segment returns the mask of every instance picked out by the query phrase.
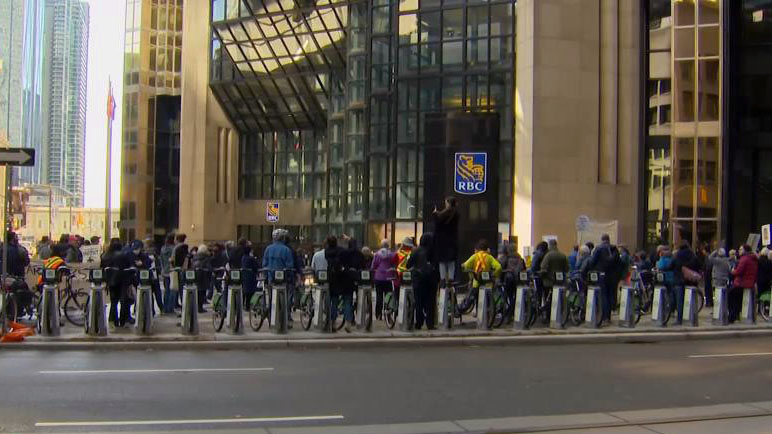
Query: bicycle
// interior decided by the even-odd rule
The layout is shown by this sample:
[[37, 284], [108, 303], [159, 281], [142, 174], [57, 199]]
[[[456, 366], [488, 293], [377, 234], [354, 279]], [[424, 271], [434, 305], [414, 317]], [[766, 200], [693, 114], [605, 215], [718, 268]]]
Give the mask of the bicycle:
[[65, 317], [71, 324], [77, 327], [83, 327], [85, 323], [85, 312], [88, 300], [88, 293], [82, 289], [75, 290], [72, 286], [72, 281], [76, 278], [83, 280], [88, 278], [80, 272], [71, 270], [70, 267], [62, 266], [57, 269], [57, 274], [60, 280], [60, 283], [64, 283], [64, 288], [59, 288], [58, 294], [60, 310], [62, 309]]
[[211, 301], [212, 305], [212, 318], [213, 326], [216, 332], [220, 332], [224, 325], [227, 312], [226, 297], [222, 297], [225, 290], [225, 283], [227, 271], [223, 266], [212, 271], [219, 285], [215, 285], [215, 288], [220, 288], [219, 290], [215, 290]]
[[304, 274], [304, 286], [306, 289], [302, 294], [300, 298], [300, 319], [302, 328], [307, 331], [311, 328], [315, 312], [315, 304], [313, 294], [312, 294], [314, 285], [319, 283], [321, 280], [319, 274], [324, 274], [323, 281], [326, 281], [326, 271], [319, 271], [315, 277], [312, 272], [306, 271]]
[[770, 300], [772, 297], [772, 293], [769, 289], [760, 293], [757, 298], [757, 311], [760, 317], [764, 319], [764, 321], [770, 321]]
[[394, 285], [394, 281], [392, 278], [392, 290], [384, 294], [383, 307], [382, 313], [384, 320], [386, 324], [389, 329], [393, 329], [395, 327], [398, 313], [398, 294]]
[[663, 316], [661, 323], [666, 326], [676, 309], [675, 296], [673, 288], [668, 288], [665, 284], [665, 280], [664, 273], [658, 271], [655, 275], [657, 284], [665, 289], [665, 295], [663, 298], [663, 305], [662, 310]]
[[586, 292], [584, 283], [579, 275], [575, 275], [569, 278], [569, 284], [567, 289], [566, 302], [566, 309], [568, 313], [568, 318], [574, 326], [579, 326], [585, 321], [586, 299]]
[[270, 315], [270, 307], [271, 303], [270, 296], [270, 287], [268, 283], [267, 274], [269, 270], [265, 269], [260, 269], [258, 272], [258, 291], [254, 293], [250, 301], [250, 327], [256, 332], [260, 330], [266, 319], [269, 319]]

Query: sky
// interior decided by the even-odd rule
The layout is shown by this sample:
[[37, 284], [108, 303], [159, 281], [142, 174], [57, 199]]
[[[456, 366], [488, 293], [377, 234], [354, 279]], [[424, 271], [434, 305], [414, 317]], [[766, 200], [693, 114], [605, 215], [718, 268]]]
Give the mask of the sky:
[[117, 103], [112, 135], [112, 192], [111, 203], [113, 208], [118, 208], [120, 201], [120, 168], [122, 101], [123, 53], [125, 21], [125, 0], [87, 0], [90, 5], [87, 118], [86, 123], [85, 199], [85, 207], [104, 207], [105, 193], [107, 126], [106, 107], [109, 83], [112, 78], [113, 94]]

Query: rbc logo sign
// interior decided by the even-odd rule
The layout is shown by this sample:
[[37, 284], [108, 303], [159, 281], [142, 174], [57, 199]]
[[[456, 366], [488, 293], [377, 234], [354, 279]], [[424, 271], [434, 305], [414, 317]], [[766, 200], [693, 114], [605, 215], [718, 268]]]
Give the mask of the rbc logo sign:
[[460, 194], [469, 195], [481, 194], [485, 192], [487, 187], [487, 153], [455, 153], [455, 170], [454, 191]]
[[267, 222], [271, 223], [275, 223], [279, 221], [280, 206], [278, 202], [268, 202], [266, 210], [266, 218]]

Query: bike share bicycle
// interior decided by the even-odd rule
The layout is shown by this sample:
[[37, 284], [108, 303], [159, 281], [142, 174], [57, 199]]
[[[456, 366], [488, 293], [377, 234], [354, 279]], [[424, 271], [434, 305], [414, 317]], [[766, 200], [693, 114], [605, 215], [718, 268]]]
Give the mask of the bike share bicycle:
[[106, 287], [105, 280], [105, 272], [101, 269], [91, 269], [89, 272], [89, 280], [91, 284], [86, 305], [84, 327], [86, 334], [92, 336], [106, 336], [108, 332], [108, 327], [107, 312], [105, 300], [105, 291]]
[[514, 330], [524, 330], [530, 328], [536, 318], [536, 292], [531, 283], [531, 279], [528, 272], [523, 271], [518, 274], [516, 283], [514, 309]]
[[554, 272], [554, 284], [551, 289], [550, 327], [554, 329], [565, 329], [568, 319], [569, 314], [566, 305], [567, 296], [566, 279], [564, 272]]
[[250, 327], [255, 331], [259, 331], [266, 320], [270, 322], [271, 302], [271, 295], [270, 286], [268, 280], [269, 269], [259, 269], [257, 277], [258, 285], [258, 289], [253, 295], [250, 301], [250, 319], [249, 317]]

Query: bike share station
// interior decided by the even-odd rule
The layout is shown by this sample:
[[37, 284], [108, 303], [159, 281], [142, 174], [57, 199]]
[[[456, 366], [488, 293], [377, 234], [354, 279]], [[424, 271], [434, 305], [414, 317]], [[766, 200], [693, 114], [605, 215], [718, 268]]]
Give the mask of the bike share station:
[[492, 279], [491, 273], [487, 271], [480, 272], [480, 285], [478, 289], [477, 306], [477, 328], [481, 330], [489, 330], [493, 321], [493, 316], [495, 315], [493, 302]]
[[86, 316], [84, 326], [86, 334], [90, 336], [106, 336], [108, 332], [107, 321], [107, 311], [105, 307], [105, 300], [104, 293], [106, 286], [104, 277], [104, 273], [102, 269], [91, 269], [88, 274], [89, 282], [91, 283], [85, 314]]
[[739, 322], [743, 324], [750, 325], [755, 324], [756, 304], [755, 288], [744, 288], [743, 290], [742, 303], [740, 315]]
[[456, 308], [455, 303], [456, 298], [455, 295], [455, 288], [445, 282], [439, 290], [438, 320], [437, 322], [440, 329], [445, 330], [449, 330], [453, 328], [454, 317]]
[[531, 309], [528, 305], [528, 300], [532, 299], [533, 288], [530, 285], [527, 272], [520, 272], [518, 276], [516, 284], [514, 314], [514, 330], [526, 330], [529, 326], [528, 322], [529, 310]]
[[665, 274], [661, 272], [658, 272], [655, 277], [655, 284], [652, 303], [652, 322], [654, 326], [660, 327], [664, 327], [667, 325], [669, 304], [667, 300], [667, 289], [665, 285]]
[[271, 330], [277, 334], [286, 334], [288, 331], [289, 311], [288, 300], [288, 291], [285, 273], [282, 269], [273, 272], [273, 280], [271, 284], [271, 308], [269, 325]]
[[412, 281], [412, 273], [409, 271], [405, 271], [402, 276], [400, 287], [399, 301], [397, 318], [397, 322], [401, 331], [409, 332], [414, 330], [415, 324], [415, 296]]
[[685, 289], [683, 309], [683, 322], [685, 326], [697, 327], [699, 324], [699, 303], [698, 298], [701, 296], [698, 290], [695, 286], [686, 286]]
[[551, 309], [550, 316], [550, 327], [554, 329], [565, 329], [566, 327], [568, 310], [567, 312], [566, 299], [567, 291], [565, 275], [563, 272], [556, 272], [554, 278], [554, 283], [552, 291]]
[[372, 299], [373, 293], [372, 278], [370, 270], [361, 270], [359, 276], [357, 294], [356, 325], [356, 329], [368, 332], [372, 332], [373, 314], [373, 306]]
[[153, 319], [152, 310], [153, 297], [152, 292], [153, 274], [151, 270], [143, 269], [138, 271], [139, 280], [139, 284], [136, 289], [135, 314], [136, 318], [135, 327], [135, 334], [142, 336], [148, 336], [152, 334]]
[[618, 323], [619, 327], [628, 328], [634, 328], [636, 324], [636, 320], [634, 311], [635, 307], [633, 301], [633, 288], [629, 285], [624, 285], [620, 287], [619, 300], [619, 319]]
[[713, 288], [713, 301], [712, 324], [717, 325], [725, 326], [729, 324], [728, 297], [728, 282], [727, 284]]
[[332, 332], [331, 315], [331, 300], [327, 270], [320, 270], [315, 272], [315, 287], [313, 291], [313, 302], [315, 309], [313, 320], [313, 327], [318, 331], [327, 333]]
[[57, 291], [60, 275], [55, 269], [45, 269], [43, 272], [43, 287], [38, 318], [38, 331], [42, 336], [51, 337], [59, 336], [61, 332], [60, 329], [60, 312]]
[[233, 335], [240, 335], [244, 334], [243, 310], [243, 296], [242, 275], [241, 270], [230, 270], [227, 274], [226, 278], [227, 292], [227, 306], [226, 315], [227, 333]]
[[600, 328], [601, 318], [601, 281], [605, 278], [605, 274], [593, 271], [589, 273], [589, 284], [587, 290], [587, 296], [585, 312], [585, 322], [587, 327], [595, 329]]
[[184, 283], [182, 297], [182, 307], [181, 322], [182, 334], [191, 336], [199, 334], [199, 328], [197, 315], [198, 313], [198, 296], [197, 273], [195, 270], [186, 270], [184, 273]]

